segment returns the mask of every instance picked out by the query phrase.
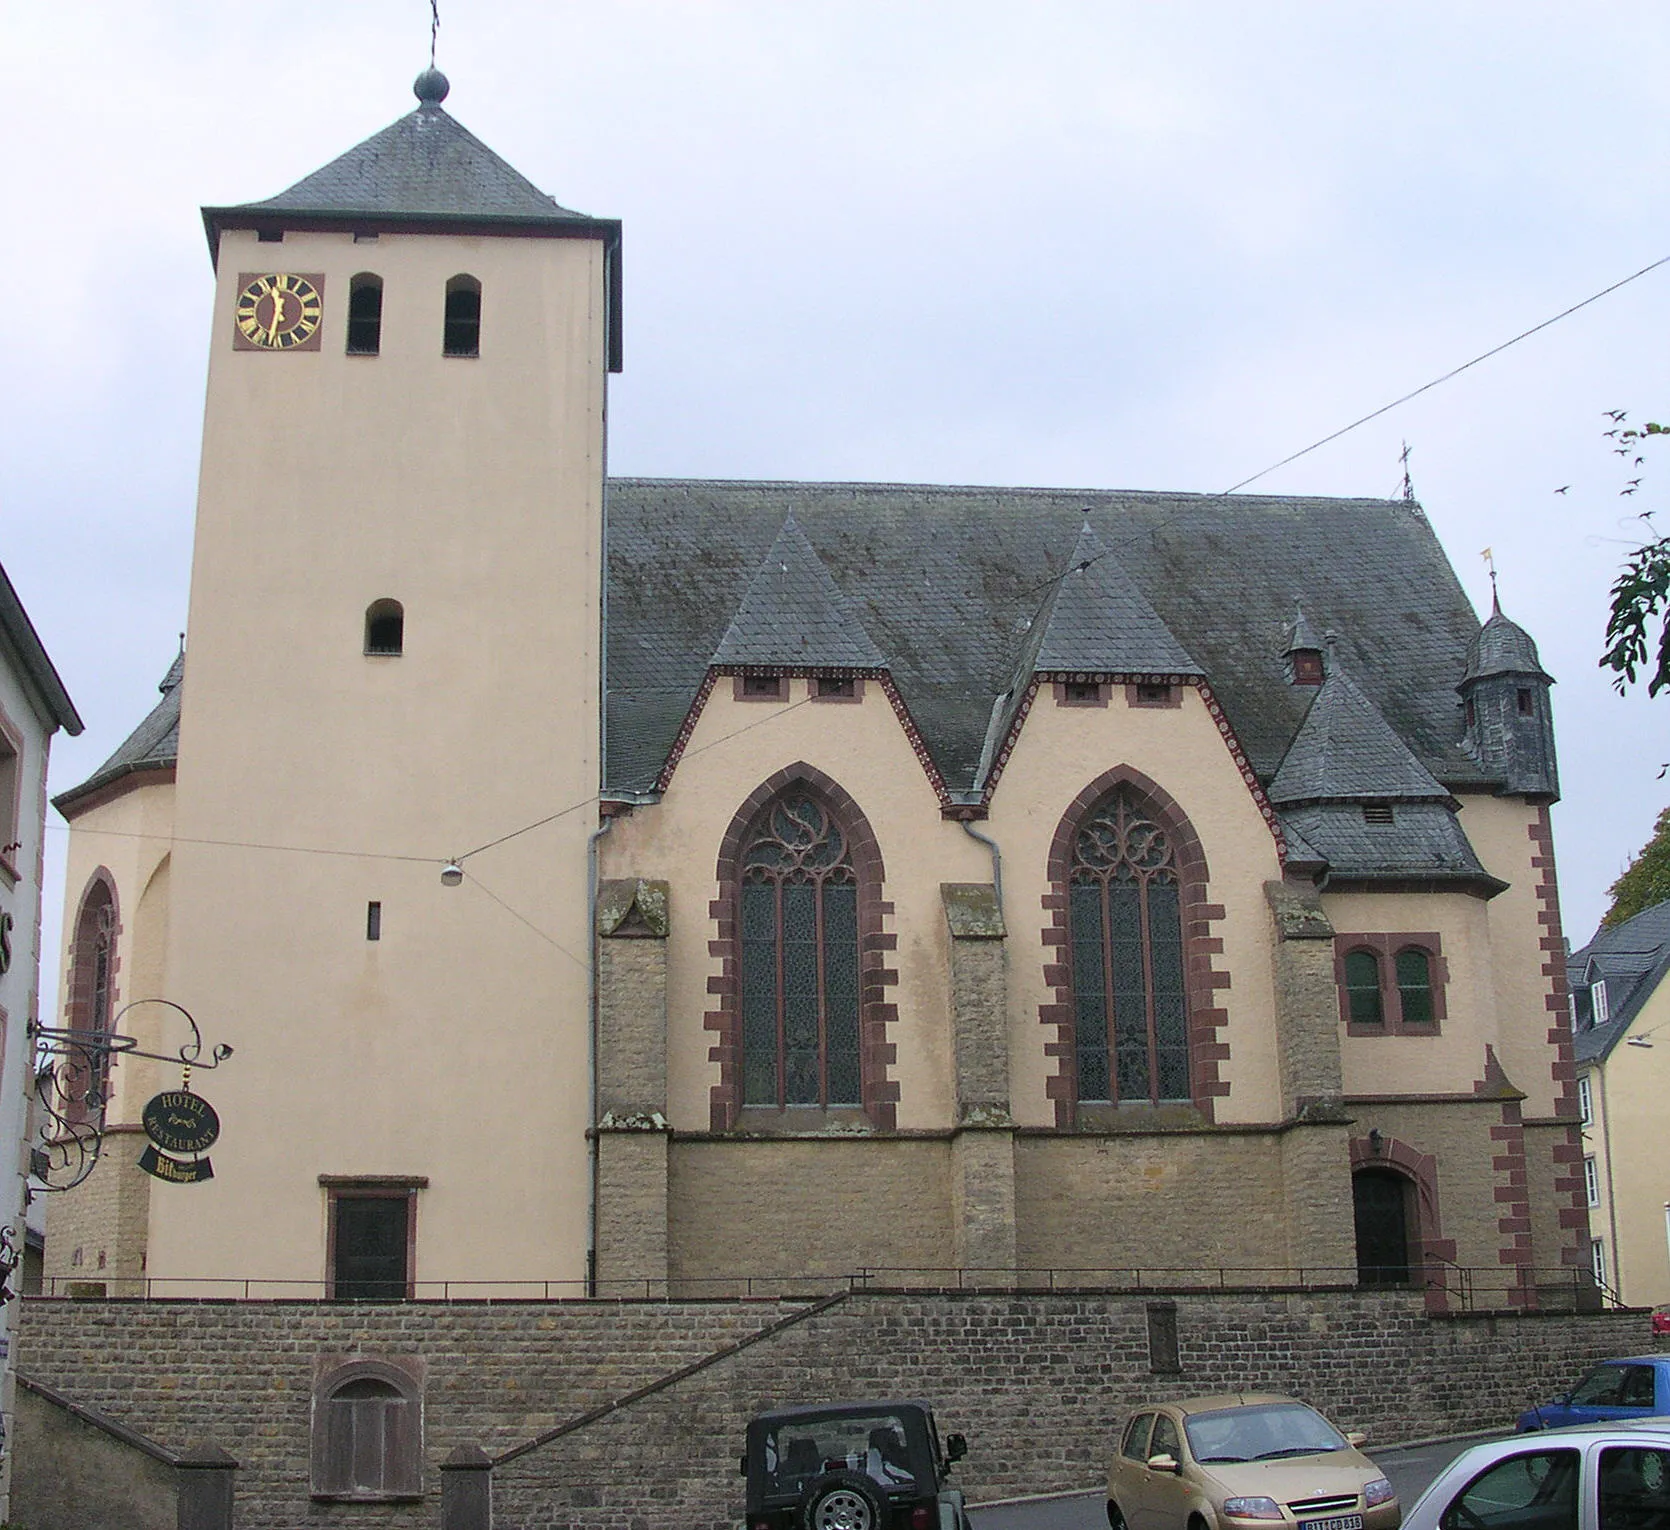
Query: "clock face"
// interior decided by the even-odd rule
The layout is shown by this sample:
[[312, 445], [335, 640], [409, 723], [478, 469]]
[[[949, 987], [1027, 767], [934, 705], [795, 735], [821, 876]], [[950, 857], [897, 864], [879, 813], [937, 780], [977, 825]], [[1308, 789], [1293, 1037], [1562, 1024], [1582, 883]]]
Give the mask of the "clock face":
[[322, 308], [322, 278], [285, 273], [272, 273], [243, 276], [235, 315], [237, 349], [285, 350], [317, 347]]

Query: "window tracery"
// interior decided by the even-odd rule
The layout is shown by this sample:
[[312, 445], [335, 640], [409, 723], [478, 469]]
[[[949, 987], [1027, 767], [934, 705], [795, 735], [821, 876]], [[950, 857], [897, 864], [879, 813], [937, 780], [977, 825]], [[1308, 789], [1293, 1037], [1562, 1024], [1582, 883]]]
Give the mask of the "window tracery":
[[1074, 838], [1068, 888], [1077, 1091], [1080, 1102], [1151, 1103], [1191, 1098], [1187, 1003], [1184, 975], [1179, 865], [1171, 837], [1128, 787], [1122, 785], [1100, 800], [1079, 826]]
[[796, 786], [772, 800], [751, 826], [740, 859], [740, 984], [744, 1106], [861, 1106], [858, 880], [848, 836], [827, 804], [805, 786]]

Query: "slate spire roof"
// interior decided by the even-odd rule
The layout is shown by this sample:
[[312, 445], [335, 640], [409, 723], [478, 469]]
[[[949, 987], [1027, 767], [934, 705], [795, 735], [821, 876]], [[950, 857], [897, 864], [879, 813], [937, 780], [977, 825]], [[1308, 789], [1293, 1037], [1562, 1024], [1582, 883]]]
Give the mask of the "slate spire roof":
[[182, 651], [173, 661], [158, 687], [162, 697], [151, 711], [95, 773], [85, 781], [53, 798], [54, 806], [66, 817], [71, 817], [79, 804], [102, 788], [126, 777], [144, 772], [171, 769], [177, 762], [184, 655]]
[[1288, 629], [1288, 640], [1283, 656], [1301, 652], [1315, 652], [1321, 654], [1324, 650], [1324, 644], [1317, 637], [1301, 607], [1296, 604], [1294, 618]]
[[1330, 651], [1328, 672], [1269, 788], [1270, 801], [1278, 805], [1317, 801], [1449, 800], [1449, 793], [1414, 754]]
[[886, 659], [866, 631], [854, 605], [841, 593], [826, 567], [790, 513], [752, 579], [710, 662], [716, 665], [803, 665], [875, 669], [886, 667]]
[[1488, 875], [1464, 833], [1447, 790], [1418, 758], [1338, 660], [1336, 648], [1330, 644], [1326, 675], [1268, 790], [1290, 845], [1290, 861], [1325, 867], [1331, 880], [1447, 882], [1491, 895], [1508, 885]]
[[1055, 582], [1032, 628], [1023, 661], [1022, 682], [1033, 673], [1070, 672], [1201, 675], [1205, 674], [1120, 566], [1114, 553], [1100, 540], [1087, 519], [1080, 531], [1066, 572]]
[[520, 224], [611, 225], [564, 207], [531, 183], [445, 111], [433, 88], [424, 89], [432, 70], [419, 77], [420, 105], [413, 111], [271, 198], [227, 208], [204, 209], [213, 241], [216, 224], [226, 226], [229, 215], [268, 212], [339, 219], [387, 217], [478, 222], [489, 220]]
[[1529, 675], [1552, 684], [1552, 678], [1542, 670], [1536, 644], [1526, 632], [1502, 613], [1499, 602], [1493, 592], [1492, 612], [1468, 647], [1466, 664], [1461, 684], [1499, 674]]

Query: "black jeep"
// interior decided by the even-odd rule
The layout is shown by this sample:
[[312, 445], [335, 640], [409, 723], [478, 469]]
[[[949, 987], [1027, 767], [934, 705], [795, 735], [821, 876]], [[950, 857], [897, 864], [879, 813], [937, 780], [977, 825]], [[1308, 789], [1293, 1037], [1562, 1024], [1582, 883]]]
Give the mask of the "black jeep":
[[945, 1486], [952, 1464], [967, 1453], [962, 1434], [947, 1435], [942, 1449], [931, 1406], [927, 1402], [888, 1400], [786, 1408], [763, 1413], [748, 1423], [741, 1469], [746, 1477], [746, 1530], [970, 1530], [961, 1491]]

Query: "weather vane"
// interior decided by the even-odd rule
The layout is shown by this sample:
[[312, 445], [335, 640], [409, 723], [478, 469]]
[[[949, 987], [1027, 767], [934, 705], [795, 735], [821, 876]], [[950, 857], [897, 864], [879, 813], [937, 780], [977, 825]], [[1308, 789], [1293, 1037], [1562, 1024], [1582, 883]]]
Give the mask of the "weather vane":
[[1488, 546], [1481, 550], [1480, 556], [1486, 564], [1491, 582], [1494, 605], [1498, 600], [1497, 581], [1497, 571], [1492, 548]]

